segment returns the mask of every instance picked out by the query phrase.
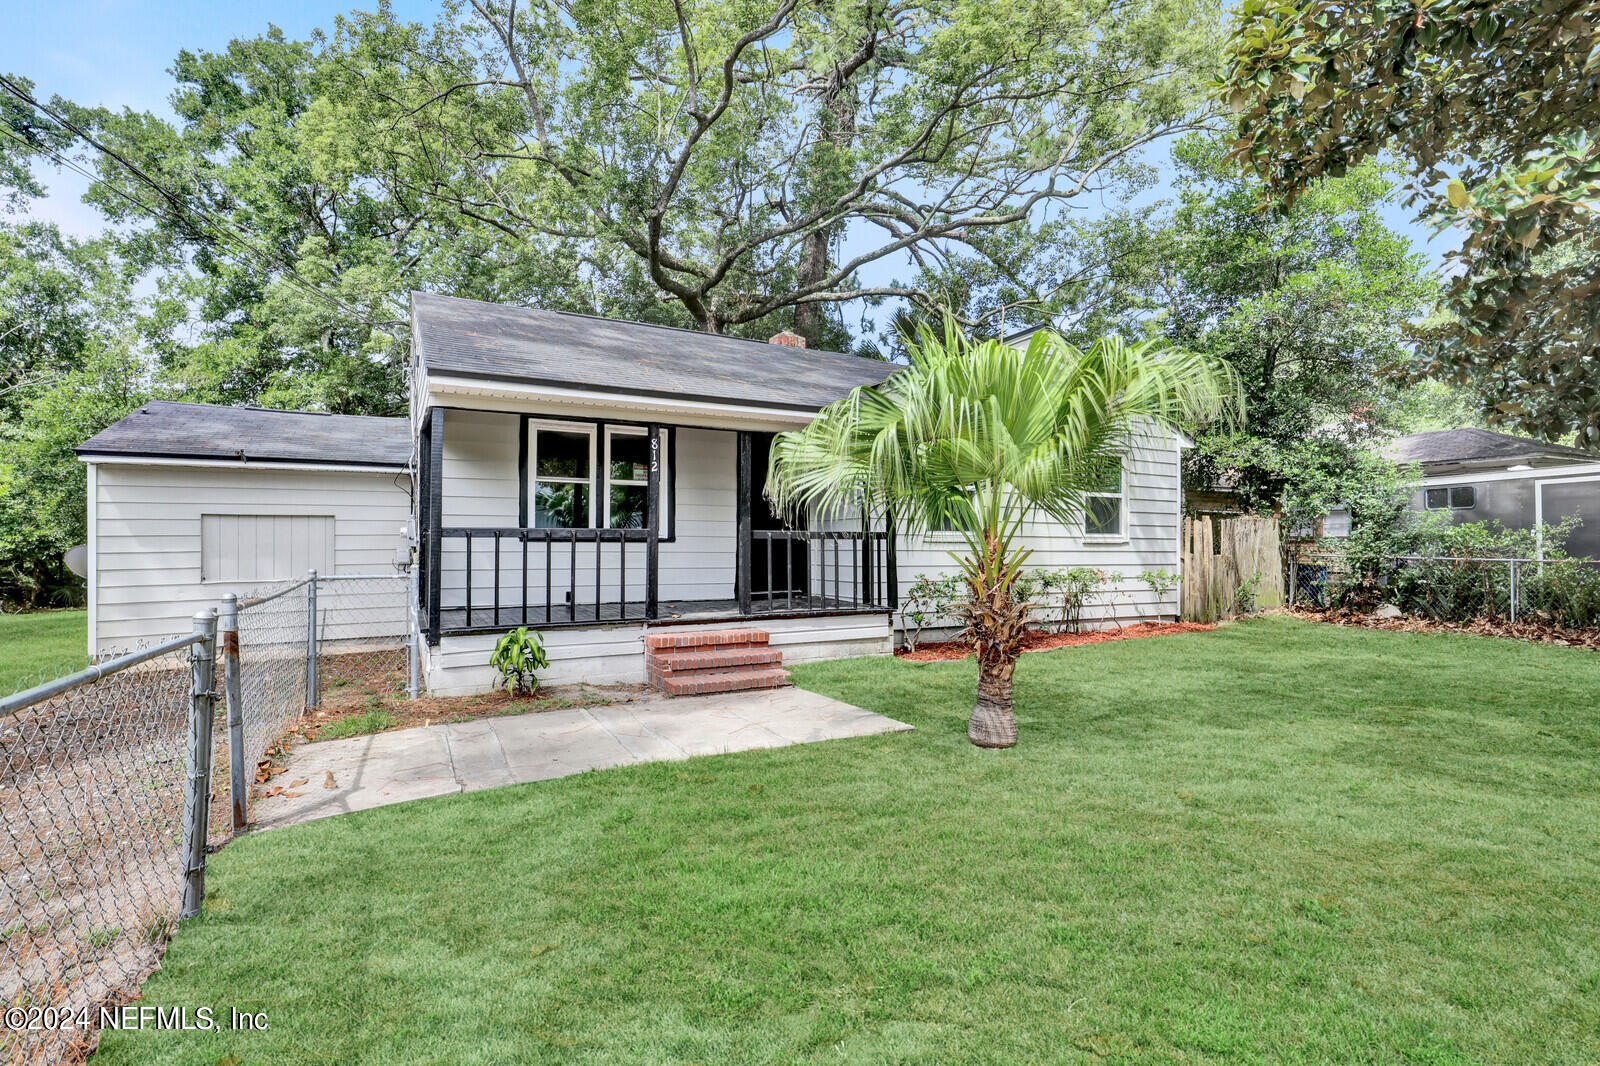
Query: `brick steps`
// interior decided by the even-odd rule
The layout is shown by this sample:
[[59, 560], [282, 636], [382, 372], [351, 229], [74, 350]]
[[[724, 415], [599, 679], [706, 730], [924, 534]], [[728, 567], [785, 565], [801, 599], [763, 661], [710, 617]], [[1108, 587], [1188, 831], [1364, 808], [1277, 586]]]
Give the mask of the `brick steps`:
[[768, 646], [768, 633], [755, 629], [649, 633], [645, 636], [647, 679], [652, 686], [673, 695], [708, 694], [780, 687], [788, 684], [788, 674], [782, 667], [782, 652]]

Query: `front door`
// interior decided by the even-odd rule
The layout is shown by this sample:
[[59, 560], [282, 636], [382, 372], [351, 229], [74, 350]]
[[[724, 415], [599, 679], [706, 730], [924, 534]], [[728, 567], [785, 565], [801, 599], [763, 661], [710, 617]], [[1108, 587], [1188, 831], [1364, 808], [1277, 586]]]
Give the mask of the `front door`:
[[[788, 542], [781, 538], [768, 539], [755, 536], [751, 546], [751, 600], [754, 607], [805, 596], [808, 590], [807, 544], [799, 539]], [[751, 527], [753, 531], [796, 529], [805, 529], [803, 515], [797, 525], [786, 524], [767, 498], [764, 491], [773, 437], [771, 433], [752, 433], [750, 499]]]

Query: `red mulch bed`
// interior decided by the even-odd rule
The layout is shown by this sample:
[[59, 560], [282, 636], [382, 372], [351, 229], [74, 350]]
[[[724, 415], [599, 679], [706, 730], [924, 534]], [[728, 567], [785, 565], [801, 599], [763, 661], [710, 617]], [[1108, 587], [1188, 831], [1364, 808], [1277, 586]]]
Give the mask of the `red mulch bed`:
[[[1056, 633], [1040, 630], [1030, 633], [1023, 648], [1025, 652], [1046, 651], [1060, 648], [1122, 640], [1211, 631], [1214, 625], [1188, 622], [1171, 623], [1142, 623], [1119, 629], [1074, 633]], [[915, 652], [897, 650], [896, 655], [903, 659], [918, 662], [961, 660], [973, 653], [970, 646], [960, 641], [921, 643]]]

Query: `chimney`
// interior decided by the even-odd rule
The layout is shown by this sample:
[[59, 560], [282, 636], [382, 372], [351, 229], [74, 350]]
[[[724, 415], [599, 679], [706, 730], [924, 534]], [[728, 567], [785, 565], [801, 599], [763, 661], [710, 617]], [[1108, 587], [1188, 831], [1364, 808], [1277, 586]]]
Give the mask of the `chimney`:
[[771, 337], [768, 343], [803, 348], [807, 346], [805, 337], [786, 330]]

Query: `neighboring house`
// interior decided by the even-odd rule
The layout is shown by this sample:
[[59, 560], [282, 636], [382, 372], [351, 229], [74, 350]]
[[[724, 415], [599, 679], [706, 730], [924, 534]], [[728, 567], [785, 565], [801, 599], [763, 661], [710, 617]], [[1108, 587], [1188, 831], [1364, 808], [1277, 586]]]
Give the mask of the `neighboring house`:
[[[119, 567], [90, 569], [100, 631], [146, 627], [140, 612], [156, 609], [163, 633], [186, 627], [189, 612], [223, 588], [204, 568], [206, 516], [291, 514], [335, 540], [335, 569], [393, 566], [394, 536], [359, 561], [340, 548], [346, 525], [396, 530], [405, 520], [407, 470], [415, 481], [410, 558], [417, 570], [420, 663], [427, 690], [438, 695], [480, 693], [495, 684], [488, 657], [499, 634], [524, 622], [542, 632], [550, 657], [548, 681], [665, 682], [696, 666], [661, 644], [705, 642], [702, 679], [713, 689], [772, 683], [777, 656], [788, 662], [890, 652], [896, 635], [892, 605], [916, 573], [954, 573], [957, 533], [890, 538], [883, 527], [815, 517], [786, 527], [763, 493], [772, 436], [805, 425], [820, 408], [892, 373], [894, 365], [838, 353], [802, 350], [800, 337], [783, 333], [770, 344], [659, 326], [413, 294], [409, 428], [394, 436], [389, 420], [365, 442], [349, 439], [344, 417], [152, 404], [214, 413], [214, 422], [194, 429], [207, 445], [191, 445], [182, 422], [157, 430], [163, 451], [148, 443], [126, 462], [199, 453], [207, 462], [150, 482], [146, 500], [134, 481], [116, 493], [168, 521], [129, 532], [108, 525], [105, 452], [149, 414], [131, 416], [84, 445], [84, 459], [94, 464], [91, 527], [96, 553], [120, 535]], [[1176, 615], [1176, 593], [1157, 603], [1140, 570], [1179, 567], [1180, 436], [1151, 427], [1089, 505], [1088, 528], [1035, 519], [1025, 529], [1033, 567], [1094, 566], [1120, 575], [1109, 597], [1085, 612], [1090, 625]], [[140, 571], [137, 584], [176, 588], [183, 607], [158, 608], [145, 597], [110, 596], [106, 582], [123, 568]], [[321, 420], [335, 439], [307, 442], [323, 466], [288, 446], [303, 432], [298, 423], [275, 435], [264, 426], [273, 419]], [[182, 531], [182, 556], [135, 557]], [[262, 426], [253, 451], [228, 426], [245, 417]], [[269, 569], [283, 577], [317, 564], [297, 556]], [[370, 519], [345, 509], [381, 500], [381, 517]], [[753, 627], [770, 634], [767, 648], [743, 647]], [[269, 483], [283, 510], [255, 506]], [[231, 508], [207, 502], [225, 489]], [[329, 484], [337, 468], [349, 492]]]
[[323, 573], [394, 574], [398, 550], [403, 556], [411, 502], [408, 470], [412, 447], [406, 420], [151, 401], [77, 448], [87, 470], [89, 652], [92, 657], [186, 631], [196, 610], [214, 606], [225, 593], [243, 594], [314, 568]]
[[1482, 430], [1466, 428], [1413, 434], [1395, 439], [1384, 452], [1398, 462], [1418, 465], [1423, 483], [1412, 498], [1412, 510], [1447, 513], [1454, 523], [1496, 521], [1508, 528], [1529, 529], [1538, 524], [1554, 525], [1576, 514], [1582, 521], [1566, 543], [1572, 555], [1600, 557], [1600, 453]]

